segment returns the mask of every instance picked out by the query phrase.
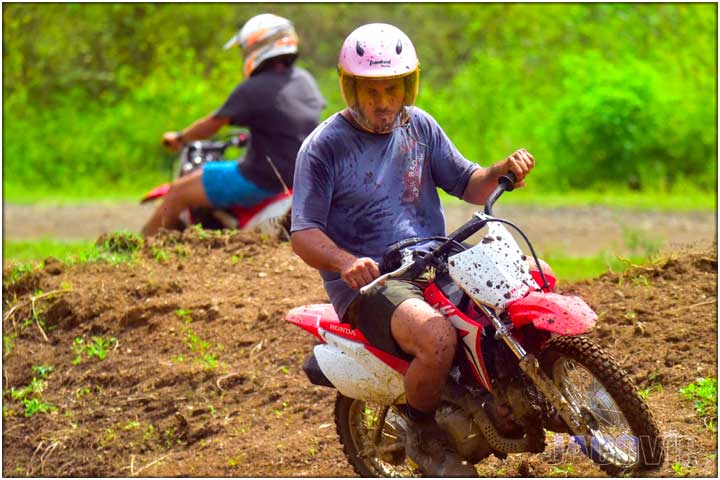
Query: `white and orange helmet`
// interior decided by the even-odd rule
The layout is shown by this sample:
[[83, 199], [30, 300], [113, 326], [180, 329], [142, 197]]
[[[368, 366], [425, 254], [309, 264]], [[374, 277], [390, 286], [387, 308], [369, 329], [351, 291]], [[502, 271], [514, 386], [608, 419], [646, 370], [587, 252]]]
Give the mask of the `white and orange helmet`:
[[356, 79], [382, 79], [405, 78], [405, 95], [404, 104], [394, 123], [393, 128], [405, 124], [408, 120], [419, 90], [419, 63], [414, 46], [408, 37], [396, 27], [388, 24], [375, 23], [361, 26], [352, 32], [345, 40], [340, 51], [338, 65], [341, 93], [348, 108], [357, 122], [366, 129], [373, 130], [358, 107], [356, 92]]
[[283, 55], [297, 54], [299, 41], [293, 25], [288, 19], [272, 14], [260, 14], [247, 21], [237, 34], [225, 44], [224, 48], [228, 49], [238, 45], [241, 49], [244, 57], [243, 74], [247, 78], [266, 60]]

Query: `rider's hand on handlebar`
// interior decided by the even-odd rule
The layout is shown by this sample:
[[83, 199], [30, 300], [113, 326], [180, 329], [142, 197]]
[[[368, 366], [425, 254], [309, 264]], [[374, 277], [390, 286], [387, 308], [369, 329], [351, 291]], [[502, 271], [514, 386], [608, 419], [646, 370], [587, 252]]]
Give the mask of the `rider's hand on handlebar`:
[[184, 144], [181, 137], [180, 133], [175, 131], [170, 131], [163, 134], [162, 142], [164, 146], [175, 152], [176, 152], [182, 148]]
[[534, 166], [535, 162], [534, 157], [526, 150], [523, 148], [516, 151], [505, 159], [497, 164], [497, 172], [502, 175], [508, 172], [513, 172], [517, 179], [514, 188], [519, 188], [525, 186], [524, 179]]
[[366, 285], [371, 282], [380, 275], [378, 264], [370, 258], [364, 257], [362, 258], [356, 258], [353, 262], [343, 266], [340, 272], [341, 278], [352, 288], [356, 290]]

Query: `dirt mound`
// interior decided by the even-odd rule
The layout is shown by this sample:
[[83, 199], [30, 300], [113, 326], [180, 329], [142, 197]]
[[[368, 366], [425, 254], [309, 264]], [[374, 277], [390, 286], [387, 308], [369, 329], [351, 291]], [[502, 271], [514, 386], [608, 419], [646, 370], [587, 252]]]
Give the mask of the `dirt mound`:
[[[333, 423], [334, 390], [310, 385], [300, 367], [313, 343], [312, 337], [283, 321], [287, 310], [301, 304], [327, 302], [318, 274], [294, 255], [288, 245], [255, 235], [191, 231], [148, 240], [116, 236], [102, 237], [97, 261], [69, 265], [47, 258], [43, 269], [25, 273], [8, 267], [3, 273], [3, 472], [5, 476], [245, 476], [354, 476], [342, 454]], [[608, 274], [594, 281], [560, 286], [561, 291], [582, 295], [602, 319], [593, 336], [625, 365], [640, 388], [651, 392], [648, 400], [667, 439], [673, 440], [678, 448], [669, 448], [665, 467], [652, 475], [673, 476], [672, 463], [679, 463], [699, 476], [717, 476], [716, 463], [707, 456], [716, 452], [717, 438], [676, 390], [699, 377], [717, 377], [717, 254], [713, 251], [685, 253], [617, 275]], [[541, 455], [512, 455], [505, 460], [489, 459], [478, 467], [483, 474], [493, 476], [546, 476], [569, 471], [548, 452]], [[602, 476], [593, 464], [578, 458], [571, 476]]]

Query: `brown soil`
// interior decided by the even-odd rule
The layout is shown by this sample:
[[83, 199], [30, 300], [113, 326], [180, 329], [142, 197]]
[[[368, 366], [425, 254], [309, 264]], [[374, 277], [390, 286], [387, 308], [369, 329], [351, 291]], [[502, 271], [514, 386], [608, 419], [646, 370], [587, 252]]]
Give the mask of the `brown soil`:
[[[342, 477], [355, 475], [340, 449], [333, 422], [334, 390], [310, 385], [300, 367], [313, 342], [312, 337], [284, 321], [285, 313], [295, 305], [327, 302], [317, 274], [292, 253], [289, 246], [248, 234], [215, 234], [190, 232], [159, 237], [146, 243], [131, 263], [97, 262], [68, 266], [48, 258], [43, 269], [15, 278], [8, 267], [3, 271], [3, 314], [3, 476], [278, 477]], [[661, 262], [632, 269], [621, 276], [608, 274], [592, 281], [558, 286], [560, 291], [580, 295], [595, 309], [601, 320], [592, 336], [621, 362], [641, 389], [650, 389], [648, 400], [663, 433], [668, 456], [663, 467], [648, 476], [675, 476], [672, 465], [679, 464], [693, 475], [717, 477], [717, 437], [677, 390], [700, 377], [717, 377], [717, 247], [675, 254]], [[517, 454], [502, 460], [491, 457], [477, 467], [486, 476], [603, 476], [600, 470], [579, 455], [563, 456], [558, 436], [541, 455]], [[31, 383], [37, 366], [53, 366], [37, 398], [56, 407], [50, 412], [24, 416], [22, 404], [10, 395]], [[105, 359], [72, 350], [77, 338], [91, 344], [93, 337], [110, 340]]]

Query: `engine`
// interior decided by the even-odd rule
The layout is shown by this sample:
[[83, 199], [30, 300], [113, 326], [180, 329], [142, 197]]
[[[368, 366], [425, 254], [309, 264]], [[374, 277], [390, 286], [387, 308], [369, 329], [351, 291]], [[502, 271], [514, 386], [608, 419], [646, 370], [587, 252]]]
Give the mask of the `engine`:
[[489, 456], [493, 451], [470, 414], [465, 412], [457, 406], [445, 404], [436, 411], [436, 420], [441, 427], [450, 434], [459, 453], [469, 461], [476, 463]]

